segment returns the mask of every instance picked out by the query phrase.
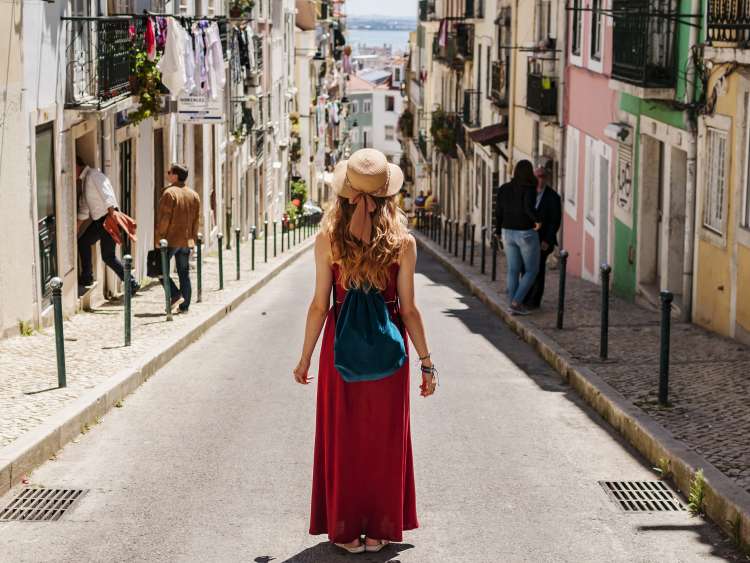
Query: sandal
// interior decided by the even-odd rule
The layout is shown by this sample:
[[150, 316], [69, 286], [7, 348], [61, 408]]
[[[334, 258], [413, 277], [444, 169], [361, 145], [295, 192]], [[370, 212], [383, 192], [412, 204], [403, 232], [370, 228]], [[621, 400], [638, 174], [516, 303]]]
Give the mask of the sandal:
[[379, 543], [375, 545], [370, 545], [364, 544], [365, 550], [367, 552], [378, 552], [382, 550], [386, 546], [390, 543], [389, 540], [378, 540]]
[[334, 543], [334, 545], [350, 553], [355, 554], [361, 553], [366, 551], [366, 546], [360, 539], [356, 540], [360, 542], [355, 546], [350, 545], [355, 542], [351, 542], [347, 544], [339, 543]]

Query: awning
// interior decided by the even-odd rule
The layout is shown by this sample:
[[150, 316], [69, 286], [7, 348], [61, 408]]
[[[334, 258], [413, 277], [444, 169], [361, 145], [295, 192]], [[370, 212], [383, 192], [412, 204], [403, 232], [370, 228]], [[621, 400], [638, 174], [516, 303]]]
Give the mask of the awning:
[[469, 133], [469, 136], [473, 141], [485, 146], [499, 144], [497, 143], [507, 142], [508, 138], [508, 127], [505, 125], [497, 124], [493, 124]]

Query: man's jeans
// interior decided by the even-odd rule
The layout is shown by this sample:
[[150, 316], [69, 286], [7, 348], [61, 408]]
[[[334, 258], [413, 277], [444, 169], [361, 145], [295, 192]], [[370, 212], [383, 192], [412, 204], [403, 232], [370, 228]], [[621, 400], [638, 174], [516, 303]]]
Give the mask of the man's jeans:
[[521, 304], [535, 281], [539, 269], [540, 251], [540, 242], [536, 230], [522, 230], [502, 229], [502, 237], [508, 262], [507, 283], [508, 296], [511, 301]]
[[111, 236], [106, 230], [103, 225], [106, 216], [92, 222], [78, 240], [78, 249], [81, 265], [81, 269], [79, 277], [79, 283], [83, 285], [89, 285], [93, 280], [92, 253], [92, 247], [96, 242], [100, 242], [101, 257], [105, 264], [110, 267], [122, 281], [124, 277], [124, 269], [122, 264], [115, 254], [115, 243]]
[[179, 290], [173, 280], [169, 276], [170, 291], [172, 299], [182, 296], [184, 300], [180, 305], [180, 310], [187, 311], [191, 301], [191, 282], [189, 274], [189, 264], [190, 248], [181, 248], [169, 247], [168, 254], [170, 260], [174, 255], [175, 259], [176, 268], [180, 284]]

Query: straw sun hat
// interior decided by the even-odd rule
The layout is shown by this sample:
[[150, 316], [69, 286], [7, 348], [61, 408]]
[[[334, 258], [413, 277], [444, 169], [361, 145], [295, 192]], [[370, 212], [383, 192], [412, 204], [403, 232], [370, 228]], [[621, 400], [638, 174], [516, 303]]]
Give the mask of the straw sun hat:
[[333, 187], [336, 194], [341, 197], [347, 198], [356, 208], [350, 223], [350, 232], [357, 238], [366, 243], [370, 242], [372, 227], [372, 212], [377, 208], [373, 198], [386, 198], [394, 196], [400, 191], [404, 181], [404, 175], [402, 171], [397, 165], [389, 163], [383, 153], [375, 149], [366, 148], [354, 152], [348, 160], [341, 161], [335, 168], [333, 174]]

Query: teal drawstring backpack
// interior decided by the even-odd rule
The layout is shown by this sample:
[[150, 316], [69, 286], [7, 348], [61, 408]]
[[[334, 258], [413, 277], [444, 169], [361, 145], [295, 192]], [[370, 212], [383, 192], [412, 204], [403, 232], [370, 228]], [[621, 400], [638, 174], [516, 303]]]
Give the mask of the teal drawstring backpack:
[[387, 305], [380, 291], [369, 288], [353, 288], [348, 291], [339, 313], [336, 295], [336, 281], [333, 285], [334, 313], [335, 317], [334, 362], [335, 367], [346, 382], [374, 381], [388, 377], [400, 369], [406, 361], [405, 343], [402, 334], [390, 317]]

